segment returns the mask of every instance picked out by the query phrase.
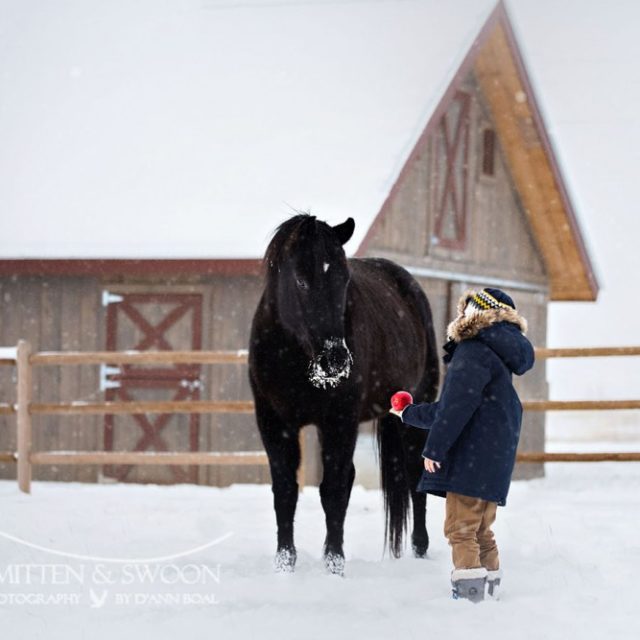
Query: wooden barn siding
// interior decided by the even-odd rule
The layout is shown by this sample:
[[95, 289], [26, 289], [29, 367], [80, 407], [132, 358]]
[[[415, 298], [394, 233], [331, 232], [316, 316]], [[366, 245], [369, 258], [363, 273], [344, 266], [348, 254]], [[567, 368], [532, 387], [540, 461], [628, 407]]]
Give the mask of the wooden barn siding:
[[367, 251], [367, 255], [383, 255], [410, 265], [480, 275], [493, 276], [537, 284], [542, 288], [548, 284], [541, 258], [518, 197], [514, 189], [498, 141], [496, 145], [495, 175], [491, 177], [482, 175], [482, 133], [485, 128], [492, 127], [492, 121], [474, 77], [471, 73], [462, 88], [472, 94], [470, 146], [468, 160], [469, 182], [467, 218], [468, 228], [467, 244], [464, 250], [449, 249], [433, 243], [436, 209], [436, 183], [437, 161], [433, 135], [418, 149], [413, 163], [405, 170], [404, 178], [383, 216]]
[[[247, 349], [252, 319], [262, 291], [262, 279], [253, 277], [240, 277], [232, 278], [216, 277], [208, 281], [212, 292], [209, 312], [211, 319], [210, 345], [203, 348], [228, 350]], [[263, 450], [254, 415], [225, 414], [210, 416], [210, 426], [201, 444], [208, 450], [222, 451], [229, 450]], [[252, 400], [247, 365], [225, 365], [210, 366], [205, 386], [212, 400], [232, 400], [241, 399]], [[211, 466], [206, 468], [206, 483], [217, 486], [226, 486], [233, 483], [256, 483], [271, 482], [268, 467], [252, 466], [226, 467]]]
[[[34, 350], [94, 350], [102, 344], [98, 319], [95, 310], [99, 303], [96, 279], [84, 278], [67, 278], [15, 277], [0, 279], [0, 299], [3, 303], [0, 318], [0, 344], [13, 347], [21, 337], [30, 341]], [[36, 416], [33, 421], [33, 445], [36, 450], [59, 449], [96, 449], [101, 441], [98, 418], [91, 416]], [[97, 367], [36, 367], [34, 371], [34, 399], [44, 402], [100, 399]], [[34, 468], [34, 479], [41, 480], [96, 481], [97, 467], [39, 466]], [[0, 450], [16, 450], [15, 416], [0, 416]], [[0, 394], [4, 401], [15, 401], [15, 368], [3, 366], [0, 370]], [[15, 478], [15, 465], [0, 465], [0, 478]]]
[[[369, 246], [367, 255], [382, 255], [406, 265], [486, 278], [486, 285], [491, 284], [492, 277], [527, 283], [540, 288], [540, 292], [511, 290], [519, 309], [529, 322], [529, 337], [536, 346], [546, 345], [548, 295], [546, 290], [547, 278], [541, 258], [510, 176], [498, 140], [496, 145], [495, 176], [482, 175], [482, 131], [492, 125], [491, 116], [472, 73], [461, 88], [472, 94], [470, 139], [467, 223], [468, 234], [465, 250], [448, 249], [431, 242], [435, 221], [435, 189], [437, 168], [432, 135], [417, 152], [412, 164], [407, 167]], [[431, 302], [439, 347], [445, 342], [447, 325], [454, 315], [458, 299], [465, 289], [479, 287], [477, 282], [452, 282], [434, 278], [418, 278]], [[515, 384], [521, 397], [529, 399], [545, 399], [549, 388], [546, 381], [545, 361], [541, 361], [523, 379], [516, 378]], [[544, 413], [525, 414], [520, 445], [521, 450], [544, 450]], [[514, 477], [537, 477], [543, 473], [543, 465], [518, 465]]]

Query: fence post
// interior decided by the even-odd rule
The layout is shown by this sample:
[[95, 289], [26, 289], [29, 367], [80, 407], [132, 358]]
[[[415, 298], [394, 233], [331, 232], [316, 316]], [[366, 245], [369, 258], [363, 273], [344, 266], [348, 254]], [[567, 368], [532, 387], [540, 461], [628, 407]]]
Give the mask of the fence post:
[[32, 372], [30, 360], [31, 348], [30, 343], [24, 340], [19, 340], [17, 347], [17, 452], [17, 471], [19, 490], [30, 494], [32, 470], [30, 458], [31, 450], [32, 430], [30, 410], [30, 405], [32, 397]]

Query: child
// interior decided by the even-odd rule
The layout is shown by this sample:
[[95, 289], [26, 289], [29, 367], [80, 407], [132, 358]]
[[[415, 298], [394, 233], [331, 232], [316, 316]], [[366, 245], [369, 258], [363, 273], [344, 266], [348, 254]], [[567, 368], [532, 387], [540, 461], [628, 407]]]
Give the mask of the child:
[[505, 505], [515, 460], [523, 410], [512, 382], [512, 373], [522, 375], [534, 365], [533, 346], [524, 335], [527, 327], [526, 320], [517, 313], [512, 299], [499, 289], [487, 288], [477, 292], [467, 292], [458, 302], [458, 316], [449, 326], [444, 362], [449, 364], [440, 399], [435, 403], [410, 404], [401, 411], [391, 410], [406, 424], [430, 430], [423, 453], [425, 470], [416, 490], [446, 496], [445, 534], [451, 546], [454, 569], [451, 578], [454, 598], [464, 598], [477, 602], [484, 599], [486, 584], [490, 595], [495, 598], [501, 577], [497, 547], [491, 527], [496, 515], [496, 507]]

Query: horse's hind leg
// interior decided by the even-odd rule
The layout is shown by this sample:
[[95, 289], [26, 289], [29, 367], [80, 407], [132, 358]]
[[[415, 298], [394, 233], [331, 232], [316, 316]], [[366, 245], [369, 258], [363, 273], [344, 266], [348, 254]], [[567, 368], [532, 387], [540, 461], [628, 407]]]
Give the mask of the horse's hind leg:
[[357, 434], [357, 423], [354, 419], [353, 424], [340, 421], [338, 423], [318, 425], [322, 448], [323, 470], [323, 478], [319, 488], [322, 505], [325, 513], [327, 533], [324, 548], [324, 558], [326, 566], [330, 573], [344, 575], [344, 558], [343, 543], [345, 518], [355, 474], [353, 458]]
[[406, 469], [413, 509], [412, 549], [415, 557], [422, 558], [426, 556], [429, 543], [429, 538], [426, 526], [426, 494], [415, 490], [422, 475], [423, 463], [422, 453], [425, 440], [425, 432], [419, 429], [405, 426], [402, 432], [402, 437], [405, 454]]
[[277, 552], [274, 560], [275, 570], [282, 572], [293, 572], [296, 560], [296, 551], [294, 543], [294, 519], [298, 496], [297, 471], [300, 461], [300, 451], [298, 435], [299, 428], [287, 426], [267, 404], [256, 399], [256, 415], [261, 436], [269, 461], [272, 480], [272, 488], [277, 525]]

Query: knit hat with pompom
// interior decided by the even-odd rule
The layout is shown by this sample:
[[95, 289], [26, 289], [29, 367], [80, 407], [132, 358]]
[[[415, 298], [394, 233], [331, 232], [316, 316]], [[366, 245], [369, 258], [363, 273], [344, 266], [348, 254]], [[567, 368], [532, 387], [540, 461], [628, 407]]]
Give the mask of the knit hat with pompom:
[[511, 297], [499, 289], [493, 288], [485, 288], [467, 297], [466, 305], [477, 311], [486, 311], [492, 309], [515, 309], [515, 303]]

